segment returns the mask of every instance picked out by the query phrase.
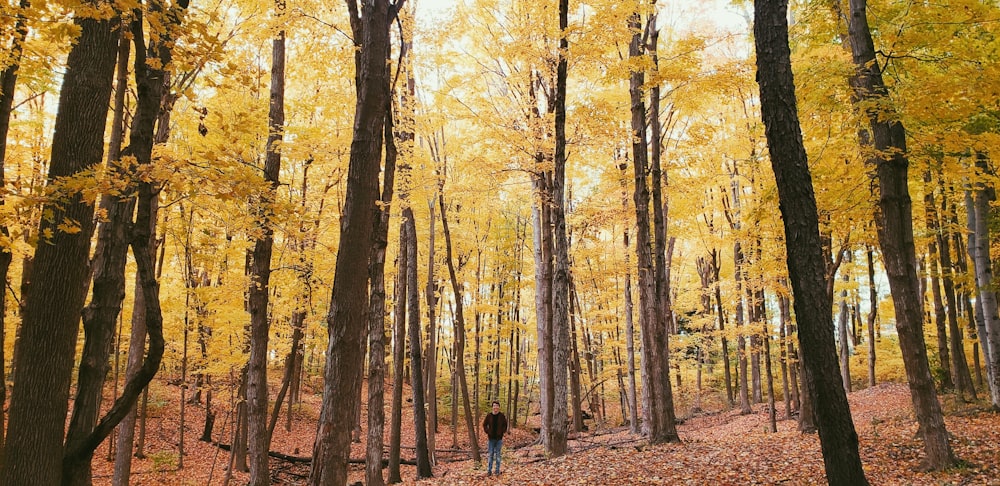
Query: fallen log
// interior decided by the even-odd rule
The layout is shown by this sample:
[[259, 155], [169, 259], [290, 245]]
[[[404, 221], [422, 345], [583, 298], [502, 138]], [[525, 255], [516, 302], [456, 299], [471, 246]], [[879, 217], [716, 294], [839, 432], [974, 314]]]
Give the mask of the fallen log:
[[[293, 463], [310, 463], [312, 458], [309, 456], [300, 456], [290, 455], [274, 451], [269, 451], [268, 454], [271, 457]], [[362, 458], [349, 458], [349, 464], [365, 464], [366, 460]], [[219, 448], [226, 451], [231, 451], [231, 445], [222, 443], [213, 443]], [[400, 459], [400, 464], [405, 465], [417, 465], [415, 460]], [[384, 468], [388, 466], [388, 459], [382, 459], [382, 467]]]

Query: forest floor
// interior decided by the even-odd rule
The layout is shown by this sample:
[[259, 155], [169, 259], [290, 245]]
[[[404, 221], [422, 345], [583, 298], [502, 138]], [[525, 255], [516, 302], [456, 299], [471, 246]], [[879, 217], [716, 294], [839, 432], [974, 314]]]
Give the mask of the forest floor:
[[[402, 466], [403, 484], [498, 485], [610, 485], [669, 484], [674, 485], [825, 484], [818, 435], [798, 433], [795, 420], [783, 420], [783, 405], [778, 402], [778, 433], [768, 433], [767, 405], [756, 405], [752, 414], [740, 416], [739, 411], [707, 412], [687, 417], [678, 427], [681, 443], [650, 446], [623, 427], [599, 428], [571, 437], [569, 455], [547, 460], [533, 433], [522, 427], [510, 432], [504, 442], [502, 476], [490, 478], [469, 459], [467, 434], [461, 426], [455, 443], [449, 425], [441, 424], [436, 439], [437, 459], [433, 478], [416, 481], [414, 466]], [[860, 444], [860, 453], [869, 482], [874, 485], [1000, 485], [1000, 414], [987, 410], [983, 404], [960, 404], [950, 395], [941, 395], [952, 445], [961, 466], [942, 472], [921, 471], [922, 447], [913, 418], [908, 388], [904, 385], [886, 383], [848, 395]], [[147, 426], [146, 458], [133, 461], [133, 485], [171, 484], [175, 486], [224, 484], [229, 453], [216, 445], [198, 441], [205, 416], [203, 405], [188, 405], [183, 469], [178, 469], [179, 416], [177, 387], [162, 385], [151, 389], [149, 422]], [[311, 451], [321, 397], [303, 392], [303, 404], [294, 409], [291, 433], [284, 429], [284, 413], [273, 438], [272, 451], [289, 456], [284, 459], [271, 458], [272, 484], [303, 484], [309, 468], [305, 460]], [[112, 463], [105, 460], [108, 446], [102, 446], [94, 458], [94, 484], [111, 484]], [[413, 419], [404, 411], [403, 459], [413, 459]], [[217, 409], [215, 440], [231, 437], [231, 414]], [[363, 481], [363, 464], [352, 465], [349, 483]], [[228, 485], [246, 485], [247, 474], [234, 472]], [[364, 458], [364, 443], [353, 443], [351, 458]], [[450, 408], [438, 411], [442, 417], [450, 416]], [[482, 454], [485, 460], [485, 439], [480, 436]]]

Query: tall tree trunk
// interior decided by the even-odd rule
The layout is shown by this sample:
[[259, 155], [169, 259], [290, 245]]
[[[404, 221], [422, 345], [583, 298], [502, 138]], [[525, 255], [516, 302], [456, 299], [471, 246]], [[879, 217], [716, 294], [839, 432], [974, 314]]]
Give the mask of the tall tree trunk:
[[393, 390], [391, 406], [388, 472], [388, 483], [393, 484], [402, 482], [400, 470], [401, 426], [402, 419], [401, 415], [403, 390], [404, 360], [406, 335], [406, 314], [408, 258], [408, 250], [406, 231], [401, 220], [399, 231], [399, 239], [397, 257], [397, 266], [393, 317], [394, 321], [393, 340]]
[[[848, 293], [845, 287], [840, 294], [839, 314], [837, 326], [838, 332], [840, 366], [843, 389], [848, 393], [852, 391], [850, 368], [850, 348], [848, 326]], [[845, 283], [850, 282], [850, 275], [845, 271], [842, 278]]]
[[[977, 210], [976, 202], [971, 190], [965, 190], [965, 202], [967, 217], [967, 232], [968, 238], [967, 251], [973, 265], [972, 272], [974, 276], [976, 287], [975, 311], [969, 315], [971, 319], [974, 315], [976, 334], [981, 345], [981, 349], [987, 373], [987, 380], [992, 381], [990, 344], [986, 330], [986, 322], [998, 319], [997, 314], [996, 297], [993, 292], [984, 292], [983, 289], [988, 289], [988, 284], [981, 279], [986, 276], [986, 272], [992, 272], [988, 251], [984, 255], [979, 249], [980, 241], [988, 241], [988, 223], [979, 224], [979, 214], [986, 215], [986, 210]], [[988, 194], [983, 196], [983, 200], [988, 204]], [[982, 387], [981, 372], [978, 381]], [[981, 266], [985, 270], [980, 272]], [[970, 328], [973, 327], [970, 321]]]
[[[3, 192], [5, 184], [4, 169], [10, 121], [16, 88], [16, 82], [23, 52], [23, 46], [28, 30], [25, 13], [30, 6], [29, 0], [20, 0], [13, 31], [14, 34], [8, 54], [8, 64], [0, 74], [0, 192]], [[6, 412], [3, 406], [6, 402], [5, 347], [5, 330], [6, 292], [9, 268], [12, 261], [12, 254], [9, 247], [3, 246], [0, 250], [0, 307], [0, 469], [3, 464], [4, 437]], [[10, 234], [6, 224], [0, 224], [0, 237], [8, 239]], [[0, 206], [4, 206], [4, 200], [0, 197]]]
[[369, 336], [368, 402], [365, 479], [368, 486], [381, 486], [385, 483], [382, 473], [385, 415], [384, 407], [385, 329], [386, 320], [385, 297], [385, 262], [391, 206], [395, 182], [395, 169], [398, 153], [393, 134], [393, 120], [391, 107], [387, 102], [384, 135], [386, 141], [385, 154], [385, 164], [380, 207], [375, 217], [372, 253], [369, 264], [370, 295], [368, 332]]
[[868, 331], [868, 371], [869, 387], [874, 387], [876, 384], [875, 365], [876, 361], [875, 340], [875, 328], [877, 324], [878, 294], [875, 284], [875, 275], [873, 255], [873, 248], [868, 245], [866, 253], [868, 276], [870, 310], [867, 321]]
[[[669, 336], [674, 328], [674, 319], [669, 292], [669, 277], [673, 246], [673, 240], [667, 238], [667, 203], [662, 194], [663, 188], [666, 184], [666, 176], [661, 169], [659, 82], [655, 82], [650, 89], [650, 136], [651, 152], [650, 163], [651, 209], [653, 213], [654, 262], [655, 312], [653, 316], [655, 355], [655, 366], [664, 372], [653, 376], [656, 405], [654, 411], [658, 416], [654, 423], [659, 424], [650, 438], [654, 442], [678, 442], [672, 391], [669, 375], [670, 362], [669, 351]], [[659, 63], [657, 51], [659, 31], [656, 21], [657, 16], [653, 14], [649, 19], [650, 35], [648, 47], [653, 66], [652, 79], [659, 79]]]
[[432, 196], [428, 201], [429, 215], [427, 280], [425, 290], [428, 320], [427, 327], [427, 343], [424, 357], [426, 366], [424, 370], [424, 383], [427, 406], [428, 449], [431, 463], [436, 463], [435, 450], [437, 427], [437, 389], [436, 385], [437, 373], [437, 321], [436, 312], [437, 300], [435, 295], [437, 284], [434, 270], [435, 248], [435, 216], [436, 198]]
[[[533, 189], [535, 196], [533, 211], [534, 239], [534, 253], [536, 280], [536, 295], [537, 365], [539, 384], [541, 442], [548, 451], [551, 440], [553, 418], [554, 394], [552, 371], [553, 350], [552, 345], [552, 249], [550, 207], [547, 201], [548, 187], [545, 173], [533, 176]], [[477, 361], [478, 359], [478, 340], [477, 342]], [[478, 377], [478, 366], [476, 370]]]
[[844, 390], [840, 383], [834, 341], [829, 325], [833, 299], [827, 291], [825, 263], [820, 235], [815, 197], [798, 119], [788, 40], [787, 1], [755, 0], [754, 32], [757, 58], [757, 80], [760, 86], [761, 108], [772, 166], [778, 190], [779, 204], [784, 224], [788, 271], [792, 286], [808, 394], [815, 406], [828, 484], [845, 485], [867, 485], [858, 450], [858, 441]]
[[455, 338], [455, 366], [453, 372], [457, 374], [457, 380], [459, 385], [463, 407], [466, 428], [468, 432], [473, 461], [478, 465], [481, 461], [476, 423], [473, 416], [472, 407], [470, 403], [465, 368], [464, 356], [465, 352], [465, 325], [463, 304], [464, 290], [457, 276], [454, 261], [450, 229], [447, 218], [443, 190], [438, 193], [438, 199], [446, 248], [446, 260], [455, 301], [453, 326]]
[[550, 434], [546, 452], [554, 458], [567, 453], [567, 411], [568, 371], [570, 346], [570, 291], [569, 241], [567, 236], [566, 219], [567, 198], [566, 191], [566, 88], [568, 69], [568, 0], [558, 0], [558, 13], [560, 33], [554, 104], [555, 128], [554, 169], [552, 183], [552, 221], [554, 261], [552, 285], [552, 384], [554, 392]]
[[[633, 434], [640, 434], [638, 415], [636, 381], [634, 331], [634, 307], [632, 295], [632, 289], [630, 257], [629, 225], [625, 225], [623, 232], [623, 244], [625, 256], [625, 276], [624, 283], [625, 317], [626, 368], [628, 375], [628, 383], [627, 394], [629, 421], [630, 429]], [[618, 166], [622, 174], [622, 199], [623, 209], [627, 210], [628, 205], [626, 164], [622, 163]]]
[[[991, 201], [995, 199], [994, 191], [983, 183], [979, 183], [976, 187], [974, 199], [975, 229], [974, 233], [975, 245], [969, 245], [973, 249], [979, 300], [982, 299], [983, 323], [979, 333], [986, 359], [988, 382], [993, 408], [1000, 408], [1000, 314], [997, 310], [997, 299], [993, 284], [993, 273], [990, 248], [989, 215]], [[985, 154], [977, 151], [976, 160], [976, 167], [984, 175], [988, 174], [989, 170]]]
[[327, 317], [329, 342], [324, 375], [324, 394], [308, 484], [313, 486], [345, 484], [350, 453], [350, 429], [354, 419], [354, 404], [358, 402], [364, 358], [364, 339], [368, 321], [368, 265], [376, 204], [386, 106], [389, 99], [386, 60], [389, 54], [389, 24], [406, 0], [401, 0], [390, 6], [389, 0], [376, 0], [362, 3], [360, 12], [356, 0], [348, 0], [348, 6], [353, 36], [358, 48], [355, 53], [357, 99], [345, 198], [330, 308]]
[[[963, 334], [958, 322], [958, 301], [955, 289], [955, 281], [956, 267], [953, 263], [951, 255], [951, 242], [950, 235], [945, 229], [939, 229], [937, 236], [942, 274], [941, 276], [944, 290], [947, 313], [949, 342], [953, 380], [957, 388], [960, 400], [966, 400], [970, 395], [974, 401], [977, 397], [966, 358], [963, 340]], [[938, 183], [942, 191], [941, 202], [941, 216], [942, 223], [950, 223], [957, 227], [957, 215], [951, 213], [947, 193], [944, 188], [941, 174], [939, 174]]]
[[[632, 147], [635, 185], [633, 196], [637, 220], [637, 238], [636, 245], [640, 298], [640, 325], [642, 338], [643, 428], [651, 443], [672, 442], [679, 441], [673, 417], [669, 362], [667, 358], [667, 334], [661, 314], [656, 285], [656, 273], [652, 251], [650, 216], [650, 189], [646, 177], [648, 166], [647, 148], [648, 144], [645, 119], [646, 113], [642, 90], [645, 83], [645, 72], [637, 69], [631, 72], [629, 85], [631, 113]], [[629, 57], [634, 60], [645, 55], [642, 43], [642, 28], [641, 15], [635, 11], [629, 18], [628, 24], [633, 33], [629, 48]], [[655, 25], [655, 15], [647, 20], [650, 26]]]
[[725, 334], [725, 315], [722, 300], [721, 291], [720, 270], [719, 253], [718, 249], [712, 249], [712, 266], [714, 285], [714, 290], [719, 332], [721, 335], [721, 349], [724, 368], [724, 378], [726, 390], [727, 406], [732, 407], [735, 402], [734, 390], [732, 385], [733, 381], [731, 374], [731, 366], [729, 352], [728, 339]]
[[[253, 486], [267, 486], [270, 482], [269, 457], [267, 361], [270, 322], [269, 315], [270, 271], [273, 243], [272, 217], [279, 180], [284, 121], [285, 55], [285, 31], [280, 29], [272, 42], [272, 56], [268, 121], [268, 134], [263, 178], [267, 186], [264, 193], [260, 194], [257, 207], [261, 236], [255, 239], [251, 257], [249, 295], [248, 300], [250, 316], [250, 348], [247, 379], [248, 443], [250, 473], [249, 484]], [[275, 15], [279, 17], [284, 14], [284, 0], [276, 0]]]
[[882, 80], [881, 68], [875, 57], [875, 51], [866, 15], [866, 0], [850, 0], [849, 32], [856, 73], [851, 80], [858, 101], [869, 103], [880, 102], [877, 110], [873, 105], [864, 113], [868, 118], [873, 143], [865, 149], [875, 149], [868, 156], [868, 163], [874, 170], [872, 174], [879, 187], [876, 227], [896, 311], [896, 325], [916, 417], [923, 435], [927, 464], [931, 469], [942, 469], [952, 466], [955, 462], [949, 443], [940, 405], [929, 368], [922, 330], [922, 319], [912, 224], [912, 211], [908, 188], [907, 172], [909, 163], [906, 150], [904, 126], [893, 116], [886, 116], [888, 90]]
[[[777, 297], [779, 309], [779, 346], [780, 366], [782, 378], [782, 386], [785, 414], [785, 420], [790, 419], [792, 414], [792, 399], [794, 383], [790, 383], [789, 376], [789, 363], [790, 355], [788, 346], [789, 336], [788, 328], [789, 322], [788, 317], [790, 313], [789, 309], [790, 303], [787, 296], [779, 293]], [[787, 282], [782, 282], [782, 290], [787, 289]]]
[[407, 284], [407, 296], [409, 324], [408, 328], [410, 344], [410, 362], [412, 381], [413, 403], [413, 415], [416, 446], [417, 468], [417, 478], [432, 478], [432, 474], [427, 437], [428, 432], [425, 405], [425, 396], [423, 388], [421, 363], [419, 293], [417, 283], [417, 237], [414, 216], [411, 208], [405, 207], [402, 213], [403, 222], [407, 232], [408, 257]]
[[[36, 247], [31, 280], [23, 297], [24, 308], [20, 335], [15, 344], [18, 367], [10, 402], [8, 426], [1, 482], [5, 484], [59, 484], [61, 480], [64, 432], [80, 317], [86, 293], [85, 283], [89, 274], [88, 261], [91, 237], [93, 233], [93, 201], [86, 200], [82, 194], [67, 194], [65, 204], [48, 203], [44, 209], [52, 218], [42, 218], [37, 233], [53, 235]], [[104, 136], [119, 37], [116, 27], [121, 23], [116, 16], [102, 20], [76, 15], [74, 21], [81, 32], [68, 57], [55, 125], [48, 179], [52, 181], [88, 170], [102, 161]], [[57, 226], [68, 220], [80, 231], [66, 232]], [[95, 7], [97, 2], [88, 2], [81, 7]]]
[[928, 261], [927, 266], [930, 279], [935, 326], [937, 333], [937, 347], [939, 362], [941, 369], [941, 388], [948, 390], [955, 388], [952, 372], [948, 344], [947, 330], [948, 326], [941, 286], [941, 277], [946, 268], [942, 265], [939, 272], [938, 265], [940, 260], [939, 249], [941, 230], [934, 195], [933, 179], [930, 168], [926, 168], [923, 175], [924, 189], [924, 205], [926, 229], [932, 236], [927, 245]]

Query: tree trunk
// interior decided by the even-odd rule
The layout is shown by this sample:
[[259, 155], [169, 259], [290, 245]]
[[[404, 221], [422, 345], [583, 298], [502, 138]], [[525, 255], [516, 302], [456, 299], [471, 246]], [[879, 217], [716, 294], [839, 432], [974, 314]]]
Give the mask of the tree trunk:
[[[250, 284], [248, 302], [250, 317], [250, 349], [247, 375], [248, 443], [250, 473], [249, 484], [253, 486], [266, 486], [271, 482], [267, 453], [269, 449], [267, 359], [270, 324], [269, 314], [270, 270], [274, 237], [271, 219], [278, 186], [281, 161], [281, 146], [284, 128], [285, 48], [285, 31], [280, 29], [272, 42], [272, 56], [268, 121], [268, 133], [263, 177], [267, 187], [257, 203], [258, 221], [261, 236], [255, 239], [250, 266]], [[275, 15], [279, 17], [284, 14], [284, 0], [276, 0]]]
[[[469, 436], [469, 440], [474, 464], [479, 465], [481, 461], [476, 423], [473, 416], [472, 407], [470, 403], [465, 368], [464, 356], [465, 352], [465, 327], [463, 303], [464, 290], [457, 277], [452, 246], [450, 229], [446, 214], [443, 190], [438, 195], [438, 199], [446, 248], [446, 260], [455, 301], [453, 326], [454, 332], [455, 366], [453, 372], [457, 374], [457, 380], [459, 385], [465, 418], [465, 423]], [[457, 423], [451, 426], [456, 427]]]
[[[629, 85], [631, 110], [632, 147], [635, 185], [633, 196], [637, 221], [637, 259], [640, 296], [640, 324], [642, 340], [643, 429], [651, 443], [674, 442], [679, 441], [673, 417], [669, 363], [667, 355], [667, 333], [665, 328], [656, 286], [656, 274], [652, 249], [650, 221], [650, 189], [646, 178], [647, 168], [647, 133], [645, 119], [646, 113], [642, 90], [646, 73], [638, 69], [631, 72]], [[643, 55], [641, 14], [635, 12], [629, 17], [628, 24], [633, 33], [629, 48], [629, 58], [636, 59]], [[648, 19], [648, 25], [655, 25], [655, 15]], [[660, 208], [653, 208], [659, 214]]]
[[[625, 320], [626, 370], [628, 374], [627, 396], [628, 408], [628, 416], [630, 428], [633, 434], [640, 434], [640, 428], [638, 418], [638, 412], [636, 382], [634, 331], [634, 307], [632, 295], [632, 286], [631, 275], [629, 230], [626, 224], [623, 233], [623, 244], [625, 256], [624, 270], [625, 268], [624, 290]], [[628, 205], [626, 164], [622, 163], [618, 166], [621, 171], [622, 201], [623, 209], [627, 210]]]
[[554, 400], [550, 439], [545, 451], [553, 458], [567, 453], [567, 411], [568, 373], [570, 346], [570, 284], [569, 241], [567, 235], [567, 211], [568, 197], [566, 193], [566, 111], [568, 64], [568, 0], [558, 0], [558, 14], [560, 33], [556, 75], [554, 107], [555, 136], [554, 165], [552, 184], [552, 221], [554, 261], [552, 288], [552, 369]]
[[434, 271], [435, 247], [435, 214], [436, 198], [432, 196], [428, 202], [429, 208], [428, 254], [427, 273], [427, 280], [425, 290], [428, 320], [427, 327], [427, 335], [428, 339], [425, 354], [424, 384], [426, 396], [427, 408], [428, 448], [432, 465], [436, 462], [435, 453], [437, 426], [437, 389], [436, 385], [437, 373], [437, 323], [435, 310], [437, 305], [435, 293], [437, 284]]
[[406, 333], [407, 272], [408, 250], [406, 231], [403, 222], [400, 221], [395, 296], [393, 316], [394, 321], [393, 340], [393, 391], [391, 408], [388, 471], [388, 483], [393, 484], [402, 482], [400, 471], [401, 425], [402, 419], [401, 414], [403, 390], [404, 361]]
[[387, 105], [384, 132], [386, 142], [385, 153], [385, 165], [380, 208], [376, 216], [373, 232], [373, 245], [369, 265], [370, 292], [368, 333], [369, 341], [368, 402], [365, 479], [368, 486], [381, 486], [385, 483], [382, 471], [385, 417], [384, 406], [385, 330], [386, 319], [385, 300], [385, 262], [391, 206], [395, 181], [395, 167], [398, 154], [393, 135], [393, 122], [391, 106]]
[[[4, 171], [9, 127], [16, 87], [17, 78], [23, 52], [23, 44], [28, 33], [25, 12], [30, 6], [29, 0], [20, 0], [13, 31], [13, 36], [8, 54], [8, 64], [0, 74], [0, 192], [4, 191], [5, 182]], [[6, 289], [8, 285], [8, 273], [13, 254], [6, 245], [0, 248], [0, 286], [4, 286], [0, 292], [0, 469], [3, 464], [5, 420], [6, 387], [7, 379], [5, 373], [5, 335]], [[6, 224], [0, 224], [0, 238], [8, 239], [10, 234]], [[4, 206], [4, 200], [0, 198], [0, 206]]]
[[926, 229], [932, 236], [927, 245], [928, 261], [927, 266], [930, 279], [935, 326], [937, 333], [937, 349], [941, 374], [941, 388], [948, 390], [955, 388], [952, 372], [949, 352], [947, 331], [948, 325], [942, 293], [941, 284], [941, 275], [947, 269], [942, 265], [938, 271], [938, 264], [940, 260], [939, 247], [941, 231], [934, 195], [933, 181], [930, 168], [924, 170], [923, 176], [924, 186], [924, 204]]
[[[840, 368], [843, 388], [848, 393], [852, 391], [850, 368], [850, 350], [848, 326], [848, 293], [846, 288], [841, 291], [840, 298], [838, 323], [837, 323], [839, 347]], [[850, 281], [850, 277], [845, 270], [842, 278], [845, 283]]]
[[798, 119], [788, 40], [787, 1], [755, 0], [754, 32], [761, 99], [761, 108], [772, 166], [778, 190], [779, 204], [784, 224], [788, 271], [792, 287], [808, 393], [815, 406], [828, 484], [858, 485], [867, 484], [858, 452], [858, 441], [844, 390], [840, 383], [834, 341], [829, 325], [833, 299], [827, 291], [826, 272], [814, 193]]
[[[907, 185], [908, 162], [905, 143], [905, 128], [892, 117], [885, 117], [885, 106], [881, 106], [877, 113], [873, 108], [866, 111], [873, 140], [867, 140], [867, 131], [862, 138], [862, 147], [872, 147], [875, 152], [869, 156], [869, 164], [875, 167], [879, 190], [879, 200], [876, 224], [896, 309], [898, 331], [916, 416], [924, 437], [928, 468], [937, 469], [950, 467], [954, 462], [935, 389], [928, 365], [922, 330], [922, 315], [912, 229], [911, 208]], [[880, 68], [875, 60], [875, 53], [866, 16], [866, 1], [852, 0], [849, 29], [857, 72], [851, 79], [857, 100], [869, 102], [887, 100], [888, 92], [882, 80]]]
[[877, 323], [878, 297], [878, 293], [875, 284], [875, 274], [873, 256], [873, 248], [869, 245], [866, 252], [868, 275], [870, 310], [867, 321], [868, 329], [868, 371], [869, 387], [874, 387], [876, 384], [875, 365], [876, 361], [875, 340], [875, 328]]
[[[983, 348], [986, 359], [988, 382], [993, 408], [1000, 408], [1000, 315], [997, 311], [997, 299], [993, 284], [993, 273], [990, 249], [989, 219], [990, 203], [995, 198], [992, 188], [987, 188], [985, 183], [980, 183], [975, 190], [974, 202], [975, 214], [975, 245], [969, 245], [974, 251], [974, 256], [979, 299], [981, 299], [984, 319], [979, 335], [984, 344]], [[977, 151], [976, 162], [977, 169], [985, 175], [989, 172], [987, 161], [983, 153]]]
[[368, 269], [376, 201], [378, 194], [378, 176], [382, 152], [384, 123], [389, 94], [386, 90], [388, 71], [386, 63], [389, 53], [389, 25], [405, 0], [390, 6], [388, 0], [375, 0], [363, 3], [360, 12], [356, 0], [349, 0], [348, 5], [353, 36], [358, 48], [355, 53], [357, 99], [345, 198], [330, 308], [327, 317], [329, 339], [324, 376], [324, 399], [322, 405], [308, 484], [315, 486], [346, 483], [350, 446], [350, 430], [354, 417], [354, 404], [360, 400], [359, 393], [364, 359], [364, 339], [368, 321]]
[[[941, 268], [943, 272], [941, 276], [944, 290], [947, 315], [951, 362], [951, 368], [953, 375], [953, 380], [957, 388], [960, 400], [966, 400], [970, 395], [973, 400], [977, 399], [965, 353], [962, 331], [959, 325], [957, 308], [958, 301], [955, 289], [955, 283], [956, 265], [952, 263], [950, 234], [945, 229], [940, 229], [937, 233]], [[943, 180], [940, 173], [937, 181], [942, 191], [941, 204], [942, 223], [951, 224], [958, 228], [957, 215], [950, 211], [947, 194], [943, 186]]]
[[419, 294], [417, 283], [417, 237], [414, 216], [411, 208], [407, 207], [403, 209], [402, 216], [407, 233], [408, 256], [407, 287], [408, 296], [407, 300], [408, 306], [407, 313], [409, 320], [410, 362], [412, 381], [413, 403], [413, 415], [416, 447], [417, 465], [417, 478], [432, 478], [432, 473], [427, 438], [428, 434], [422, 375], [420, 327]]
[[[86, 294], [90, 240], [94, 230], [93, 201], [86, 200], [82, 194], [68, 194], [64, 204], [47, 203], [44, 212], [53, 216], [41, 219], [38, 235], [52, 234], [36, 249], [31, 281], [23, 298], [24, 308], [19, 338], [15, 344], [18, 368], [9, 408], [9, 423], [1, 482], [5, 484], [60, 484], [64, 432], [80, 317]], [[117, 17], [99, 20], [80, 15], [75, 17], [75, 24], [82, 30], [68, 57], [53, 139], [48, 179], [52, 181], [88, 170], [102, 161], [104, 136], [119, 37]], [[57, 226], [68, 220], [80, 231], [66, 232]]]
[[851, 80], [858, 101], [870, 103], [880, 101], [879, 109], [871, 108], [866, 111], [872, 136], [873, 153], [868, 154], [868, 163], [874, 167], [873, 177], [878, 181], [879, 197], [875, 221], [896, 312], [896, 325], [916, 416], [923, 434], [928, 467], [938, 470], [952, 466], [955, 460], [948, 442], [947, 433], [927, 359], [922, 330], [922, 320], [912, 225], [912, 211], [907, 182], [908, 159], [906, 153], [904, 126], [892, 116], [886, 116], [888, 90], [882, 80], [881, 69], [875, 58], [875, 51], [866, 15], [866, 0], [851, 0], [849, 32], [856, 73]]

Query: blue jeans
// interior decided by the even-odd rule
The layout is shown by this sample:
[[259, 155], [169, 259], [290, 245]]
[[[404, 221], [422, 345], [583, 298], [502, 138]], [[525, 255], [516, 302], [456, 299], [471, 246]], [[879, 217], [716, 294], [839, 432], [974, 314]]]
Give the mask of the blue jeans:
[[493, 470], [494, 459], [496, 466], [494, 474], [500, 475], [501, 451], [502, 443], [502, 439], [492, 439], [488, 439], [488, 459], [487, 474], [491, 473]]

